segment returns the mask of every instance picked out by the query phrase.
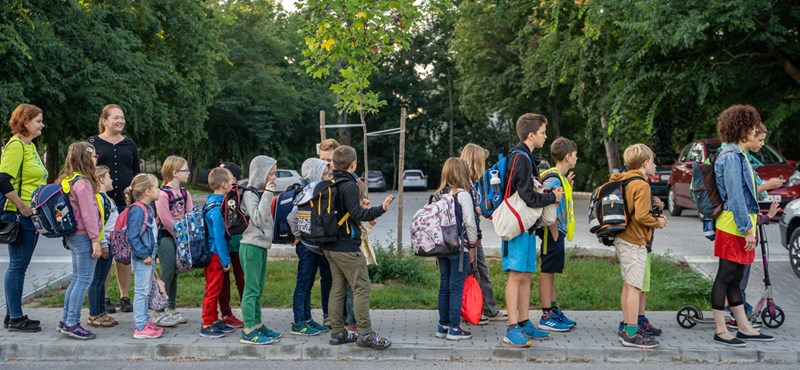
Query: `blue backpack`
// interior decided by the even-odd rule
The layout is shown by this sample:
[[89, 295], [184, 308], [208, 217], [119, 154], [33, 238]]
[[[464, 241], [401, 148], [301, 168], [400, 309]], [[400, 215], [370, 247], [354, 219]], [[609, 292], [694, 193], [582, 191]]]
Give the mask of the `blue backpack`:
[[287, 217], [294, 207], [294, 199], [302, 192], [302, 188], [299, 185], [295, 186], [293, 185], [277, 197], [274, 201], [272, 209], [272, 213], [274, 221], [273, 239], [272, 244], [289, 244], [295, 239], [288, 222]]
[[[513, 150], [506, 156], [498, 154], [498, 162], [484, 172], [478, 183], [478, 190], [480, 195], [479, 204], [482, 215], [486, 218], [490, 218], [494, 211], [504, 200], [504, 191], [508, 180], [506, 174], [508, 166], [508, 160], [515, 154], [521, 154], [532, 163], [531, 159], [527, 154], [520, 150]], [[494, 174], [500, 178], [499, 186], [493, 188], [490, 182]]]
[[62, 180], [61, 183], [48, 184], [40, 186], [33, 192], [31, 200], [31, 206], [34, 210], [34, 214], [31, 219], [39, 234], [49, 238], [60, 238], [72, 235], [77, 231], [77, 224], [69, 198], [70, 187], [81, 177], [75, 175], [75, 177]]
[[207, 204], [204, 207], [202, 211], [196, 207], [186, 213], [184, 217], [175, 222], [174, 227], [176, 250], [176, 273], [182, 273], [197, 268], [202, 268], [208, 265], [211, 258], [211, 254], [209, 246], [207, 242], [208, 238], [207, 228], [205, 225], [205, 215], [207, 211], [214, 207], [219, 207], [220, 203]]

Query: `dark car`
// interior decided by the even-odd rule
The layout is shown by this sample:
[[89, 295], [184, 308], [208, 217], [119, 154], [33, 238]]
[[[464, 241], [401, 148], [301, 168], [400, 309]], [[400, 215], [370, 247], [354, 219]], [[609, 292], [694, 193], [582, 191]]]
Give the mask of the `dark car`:
[[367, 182], [368, 190], [373, 191], [386, 192], [386, 184], [384, 174], [380, 171], [368, 171]]
[[675, 162], [677, 156], [675, 154], [667, 153], [655, 154], [656, 169], [656, 173], [647, 179], [651, 189], [651, 194], [660, 198], [666, 203], [667, 201], [669, 180], [672, 170], [672, 166]]
[[[672, 172], [669, 180], [668, 197], [667, 205], [671, 215], [679, 216], [683, 209], [697, 209], [690, 195], [690, 187], [692, 176], [692, 162], [697, 161], [702, 162], [706, 160], [709, 154], [719, 149], [722, 142], [718, 139], [704, 139], [694, 141], [685, 146], [672, 168]], [[765, 165], [755, 169], [761, 179], [765, 181], [769, 179], [782, 176], [786, 181], [782, 187], [769, 191], [768, 197], [759, 203], [762, 212], [766, 212], [774, 200], [780, 202], [780, 208], [784, 208], [790, 201], [800, 198], [800, 173], [795, 168], [797, 162], [788, 160], [771, 145], [767, 144], [757, 153], [749, 153]]]

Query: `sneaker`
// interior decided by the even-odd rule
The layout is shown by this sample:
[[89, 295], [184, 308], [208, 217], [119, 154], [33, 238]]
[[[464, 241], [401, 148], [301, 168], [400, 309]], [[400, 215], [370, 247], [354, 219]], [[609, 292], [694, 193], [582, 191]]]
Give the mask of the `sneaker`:
[[282, 333], [275, 331], [271, 330], [264, 325], [262, 323], [262, 327], [258, 328], [262, 335], [270, 337], [276, 340], [282, 338]]
[[571, 327], [575, 326], [577, 322], [567, 317], [559, 307], [556, 307], [551, 310], [551, 317], [560, 322]]
[[633, 347], [643, 349], [652, 349], [658, 347], [659, 343], [655, 340], [648, 337], [640, 328], [637, 333], [632, 336], [628, 335], [627, 331], [623, 330], [619, 332], [621, 342], [623, 346], [628, 347]]
[[3, 324], [3, 328], [5, 328], [7, 329], [9, 325], [10, 317], [9, 315], [5, 315], [4, 321]]
[[154, 312], [150, 316], [150, 321], [155, 325], [162, 327], [173, 327], [179, 324], [172, 316], [165, 312]]
[[208, 326], [201, 327], [199, 334], [201, 337], [214, 339], [219, 338], [226, 336], [226, 333], [222, 332], [218, 326], [214, 323]]
[[229, 326], [233, 328], [242, 328], [244, 327], [244, 323], [233, 315], [231, 314], [232, 315], [223, 316], [222, 321]]
[[447, 340], [458, 340], [469, 339], [472, 337], [472, 333], [468, 331], [466, 331], [458, 327], [450, 327], [448, 330], [446, 337]]
[[75, 339], [84, 340], [91, 340], [96, 338], [95, 334], [83, 328], [80, 324], [75, 324], [77, 325], [71, 326], [65, 325], [61, 333], [67, 336]]
[[111, 302], [109, 298], [105, 298], [105, 312], [109, 314], [111, 314], [116, 313], [116, 309], [112, 303]]
[[[738, 329], [737, 323], [735, 319], [732, 318], [726, 321], [726, 325], [729, 330], [737, 331]], [[757, 329], [762, 327], [762, 324], [758, 322], [751, 322], [751, 326], [753, 329]]]
[[747, 343], [742, 340], [735, 337], [731, 339], [724, 339], [715, 333], [714, 337], [713, 338], [714, 342], [725, 345], [733, 347], [745, 347]]
[[555, 319], [552, 315], [546, 315], [541, 318], [538, 325], [539, 329], [550, 331], [559, 332], [565, 332], [571, 330], [572, 327]]
[[548, 332], [537, 329], [529, 319], [525, 326], [520, 326], [521, 331], [526, 338], [542, 341], [553, 339]]
[[220, 320], [219, 320], [211, 325], [211, 326], [215, 326], [219, 331], [227, 334], [232, 332], [236, 330], [232, 327], [231, 327], [224, 322]]
[[346, 330], [343, 330], [339, 333], [331, 333], [331, 339], [329, 340], [329, 344], [334, 345], [340, 345], [355, 342], [358, 340], [358, 336]]
[[262, 345], [274, 344], [277, 341], [271, 337], [263, 335], [259, 330], [253, 330], [251, 333], [247, 334], [243, 332], [239, 342], [243, 344]]
[[503, 343], [515, 348], [529, 348], [532, 344], [532, 340], [525, 336], [522, 331], [522, 328], [517, 325], [513, 327], [508, 328], [505, 336], [503, 339]]
[[437, 329], [435, 335], [436, 338], [444, 338], [447, 336], [449, 328], [448, 326], [438, 325], [437, 324]]
[[739, 331], [736, 335], [736, 338], [743, 340], [750, 341], [754, 341], [771, 342], [775, 340], [776, 339], [772, 336], [761, 333], [754, 335], [746, 335]]
[[301, 322], [299, 323], [295, 323], [291, 324], [290, 334], [296, 335], [307, 336], [316, 336], [322, 333], [314, 327], [311, 326], [309, 322]]
[[652, 337], [653, 336], [658, 336], [662, 334], [662, 330], [658, 328], [657, 328], [650, 323], [648, 318], [644, 317], [638, 321], [639, 328], [647, 334]]
[[146, 325], [142, 330], [134, 329], [133, 339], [153, 339], [161, 337], [163, 334], [163, 328], [160, 332], [157, 327], [151, 326]]
[[25, 332], [29, 333], [42, 331], [41, 330], [40, 322], [35, 320], [31, 320], [26, 316], [22, 316], [21, 318], [15, 319], [9, 319], [7, 329], [11, 332]]
[[59, 321], [58, 326], [57, 324], [56, 332], [61, 333], [63, 332], [66, 326], [65, 322], [63, 321]]
[[489, 320], [488, 316], [484, 315], [481, 315], [478, 325], [484, 325], [488, 324]]
[[188, 319], [183, 316], [180, 312], [171, 310], [166, 310], [167, 313], [179, 324], [184, 324], [188, 322]]
[[328, 326], [322, 325], [316, 322], [313, 319], [308, 322], [311, 327], [317, 330], [321, 333], [324, 333], [330, 331], [330, 329]]
[[493, 316], [491, 315], [483, 315], [487, 317], [489, 321], [506, 321], [507, 319], [507, 314], [501, 313], [503, 312], [498, 312], [497, 314]]
[[[383, 350], [388, 348], [391, 346], [392, 342], [387, 338], [382, 337], [377, 331], [372, 331], [358, 336], [357, 343], [358, 346], [378, 350]], [[449, 337], [450, 332], [449, 330], [448, 335]]]
[[133, 307], [129, 298], [127, 297], [122, 297], [120, 300], [120, 311], [123, 312], [131, 312], [133, 311]]

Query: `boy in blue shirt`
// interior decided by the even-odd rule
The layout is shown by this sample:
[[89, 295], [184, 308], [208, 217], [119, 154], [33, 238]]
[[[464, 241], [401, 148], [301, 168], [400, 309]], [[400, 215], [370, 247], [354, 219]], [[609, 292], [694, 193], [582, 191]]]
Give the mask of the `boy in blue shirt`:
[[574, 172], [567, 174], [577, 164], [577, 146], [575, 142], [563, 137], [559, 137], [551, 144], [550, 153], [556, 165], [542, 173], [543, 187], [546, 192], [559, 187], [564, 189], [564, 195], [557, 205], [557, 223], [544, 228], [540, 236], [542, 243], [540, 255], [541, 263], [539, 281], [539, 294], [543, 312], [538, 327], [543, 330], [562, 332], [570, 330], [577, 322], [566, 317], [558, 305], [554, 279], [555, 275], [563, 272], [565, 260], [565, 239], [572, 241], [575, 227], [574, 208], [572, 194], [572, 186], [574, 182]]

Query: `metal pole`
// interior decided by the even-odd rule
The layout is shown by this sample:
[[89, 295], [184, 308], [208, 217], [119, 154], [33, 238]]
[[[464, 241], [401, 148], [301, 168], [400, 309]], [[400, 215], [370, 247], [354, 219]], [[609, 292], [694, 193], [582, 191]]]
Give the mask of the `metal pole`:
[[321, 138], [320, 142], [322, 142], [327, 139], [326, 138], [326, 130], [325, 125], [326, 127], [325, 120], [325, 112], [324, 110], [320, 110], [319, 114], [320, 118], [320, 132]]
[[402, 257], [402, 246], [403, 224], [403, 214], [404, 194], [402, 180], [404, 169], [405, 140], [406, 124], [406, 108], [401, 108], [400, 127], [400, 139], [399, 146], [398, 169], [397, 181], [398, 185], [398, 210], [397, 243], [397, 253], [398, 257]]

